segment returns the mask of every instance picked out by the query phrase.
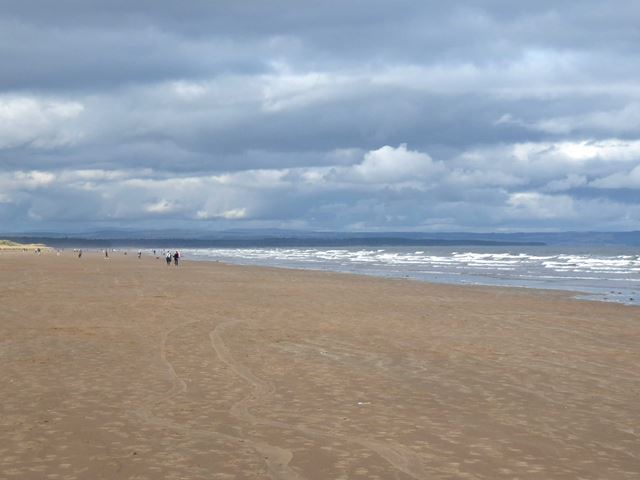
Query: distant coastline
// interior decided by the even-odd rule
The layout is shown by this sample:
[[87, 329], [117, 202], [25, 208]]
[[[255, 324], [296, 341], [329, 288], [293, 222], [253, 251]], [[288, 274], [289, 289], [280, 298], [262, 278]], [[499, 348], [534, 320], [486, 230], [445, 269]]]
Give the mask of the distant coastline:
[[58, 248], [90, 247], [101, 248], [121, 247], [160, 248], [171, 248], [177, 246], [184, 248], [259, 248], [266, 247], [270, 248], [307, 247], [352, 247], [356, 246], [371, 247], [410, 246], [422, 247], [437, 246], [545, 246], [545, 242], [523, 241], [507, 241], [472, 239], [446, 239], [390, 237], [348, 237], [338, 238], [266, 237], [244, 238], [204, 239], [174, 238], [96, 238], [74, 237], [26, 237], [8, 237], [13, 241], [22, 244], [38, 244]]
[[367, 232], [306, 231], [273, 229], [208, 231], [194, 230], [137, 230], [116, 229], [112, 230], [90, 230], [74, 232], [47, 231], [15, 232], [0, 232], [0, 237], [16, 242], [29, 244], [42, 243], [58, 248], [81, 247], [109, 248], [124, 247], [148, 248], [247, 248], [344, 247], [389, 247], [484, 246], [510, 247], [517, 246], [617, 246], [640, 247], [640, 231], [604, 232], [514, 232], [510, 233], [494, 232], [406, 232], [399, 231]]

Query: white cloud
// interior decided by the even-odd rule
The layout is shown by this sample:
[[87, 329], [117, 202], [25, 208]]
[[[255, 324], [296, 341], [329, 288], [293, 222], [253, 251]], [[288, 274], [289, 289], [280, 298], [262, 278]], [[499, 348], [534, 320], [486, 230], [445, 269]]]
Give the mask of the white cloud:
[[483, 176], [498, 175], [508, 175], [536, 185], [546, 184], [552, 181], [568, 177], [574, 179], [599, 175], [624, 170], [631, 163], [635, 164], [640, 156], [640, 140], [623, 140], [615, 139], [592, 141], [528, 142], [477, 148], [465, 151], [451, 162], [464, 170], [482, 172]]
[[560, 179], [553, 180], [548, 183], [544, 189], [550, 192], [555, 192], [568, 190], [572, 188], [581, 187], [587, 185], [587, 178], [583, 175], [579, 175], [571, 173], [564, 178]]
[[632, 132], [640, 133], [640, 103], [634, 101], [617, 110], [597, 111], [590, 111], [580, 115], [562, 116], [539, 120], [528, 127], [533, 129], [554, 134], [561, 134], [566, 135], [576, 131], [586, 130], [610, 132], [617, 134]]
[[570, 196], [564, 195], [549, 195], [536, 192], [520, 192], [509, 195], [508, 204], [511, 208], [511, 215], [524, 217], [523, 220], [530, 219], [546, 219], [571, 218], [575, 216], [574, 201]]
[[12, 148], [27, 144], [32, 147], [44, 149], [68, 145], [75, 143], [82, 137], [82, 132], [74, 124], [74, 120], [82, 114], [85, 108], [80, 102], [41, 99], [33, 97], [19, 96], [0, 96], [0, 149]]
[[28, 172], [18, 171], [14, 173], [14, 184], [23, 188], [32, 189], [44, 187], [50, 185], [56, 180], [56, 176], [54, 173], [41, 171], [30, 171]]
[[288, 184], [286, 177], [289, 172], [289, 169], [263, 169], [259, 170], [249, 170], [218, 175], [209, 178], [215, 182], [228, 187], [245, 188], [274, 188]]
[[450, 170], [446, 178], [445, 182], [453, 188], [471, 188], [494, 187], [515, 187], [526, 184], [528, 181], [525, 177], [502, 171], [498, 169], [492, 170], [455, 168]]
[[352, 94], [357, 87], [357, 80], [351, 76], [338, 74], [334, 72], [293, 72], [288, 66], [280, 65], [276, 74], [265, 75], [261, 78], [262, 104], [264, 110], [271, 112], [277, 112], [308, 107], [312, 105], [335, 100], [348, 94]]
[[637, 159], [640, 154], [640, 141], [626, 141], [614, 139], [612, 140], [572, 142], [560, 142], [555, 146], [559, 154], [556, 158], [565, 158], [571, 161], [579, 162], [597, 159], [614, 162], [624, 162]]
[[597, 188], [640, 188], [640, 164], [628, 172], [617, 172], [602, 178], [597, 179], [591, 182], [590, 185]]
[[247, 216], [247, 209], [245, 208], [237, 208], [235, 209], [227, 210], [223, 212], [222, 212], [221, 216], [226, 219], [239, 219], [246, 218]]
[[180, 98], [185, 100], [190, 101], [196, 100], [204, 96], [207, 92], [207, 87], [201, 83], [197, 83], [184, 81], [180, 81], [176, 82], [172, 82], [171, 86], [175, 94]]
[[145, 207], [145, 211], [150, 213], [161, 214], [165, 214], [171, 212], [175, 210], [175, 204], [172, 202], [164, 199], [158, 201], [154, 203], [148, 204]]
[[440, 170], [440, 165], [433, 161], [428, 154], [416, 151], [408, 150], [405, 143], [396, 148], [387, 146], [366, 153], [362, 162], [350, 168], [347, 177], [368, 183], [379, 184], [390, 184], [409, 180], [424, 179]]
[[203, 220], [218, 219], [237, 220], [247, 218], [248, 213], [246, 208], [238, 208], [217, 212], [212, 212], [205, 210], [200, 210], [196, 212], [196, 218]]
[[[339, 164], [311, 167], [254, 169], [182, 176], [148, 169], [79, 169], [0, 172], [0, 187], [4, 208], [22, 206], [25, 215], [42, 222], [90, 217], [93, 221], [137, 222], [146, 219], [183, 220], [218, 222], [261, 222], [265, 225], [323, 225], [325, 229], [358, 225], [362, 228], [401, 228], [409, 226], [425, 228], [462, 229], [491, 225], [502, 228], [533, 225], [588, 226], [597, 221], [599, 225], [617, 225], [621, 218], [634, 225], [637, 208], [611, 201], [573, 197], [567, 193], [577, 187], [589, 190], [597, 197], [599, 188], [638, 188], [640, 184], [640, 167], [628, 168], [635, 143], [610, 140], [591, 144], [576, 141], [574, 150], [563, 143], [516, 144], [490, 149], [473, 149], [447, 161], [435, 160], [424, 151], [410, 149], [405, 145], [381, 147], [362, 154], [360, 160], [350, 165]], [[594, 165], [601, 174], [593, 180]]]

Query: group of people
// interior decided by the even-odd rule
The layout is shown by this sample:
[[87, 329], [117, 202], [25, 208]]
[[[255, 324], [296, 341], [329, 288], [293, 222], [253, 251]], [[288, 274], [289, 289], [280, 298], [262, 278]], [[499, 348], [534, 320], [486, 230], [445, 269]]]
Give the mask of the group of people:
[[[172, 260], [175, 266], [179, 266], [179, 261], [181, 256], [180, 252], [177, 250], [173, 253], [170, 251], [165, 251], [165, 257], [167, 265], [170, 267]], [[80, 248], [77, 252], [78, 258], [82, 258], [83, 252]], [[108, 249], [104, 249], [105, 258], [109, 259], [109, 254]], [[139, 260], [142, 256], [142, 250], [139, 250], [137, 254]], [[153, 250], [154, 255], [156, 254], [156, 250]], [[124, 255], [128, 254], [125, 250]]]
[[177, 249], [172, 255], [170, 251], [166, 252], [165, 258], [166, 260], [167, 266], [170, 266], [172, 259], [173, 259], [175, 267], [176, 266], [178, 266], [180, 257], [180, 253]]
[[[167, 266], [170, 266], [172, 261], [173, 261], [174, 265], [178, 266], [181, 255], [179, 251], [177, 249], [173, 254], [172, 252], [167, 250], [164, 254]], [[141, 258], [142, 254], [142, 250], [138, 250], [138, 258]], [[154, 249], [152, 254], [156, 255], [156, 250]], [[155, 259], [159, 258], [157, 255]]]

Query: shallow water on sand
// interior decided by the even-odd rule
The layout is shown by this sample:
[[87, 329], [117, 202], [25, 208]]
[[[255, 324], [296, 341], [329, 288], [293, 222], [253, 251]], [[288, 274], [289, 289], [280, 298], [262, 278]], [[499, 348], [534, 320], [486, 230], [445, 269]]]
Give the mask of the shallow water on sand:
[[528, 247], [396, 247], [374, 248], [366, 247], [330, 248], [225, 248], [187, 249], [183, 251], [186, 258], [201, 260], [217, 260], [231, 263], [322, 270], [414, 279], [442, 283], [509, 286], [566, 290], [580, 292], [581, 297], [630, 304], [640, 304], [640, 256], [637, 250], [629, 247], [552, 247], [546, 246]]

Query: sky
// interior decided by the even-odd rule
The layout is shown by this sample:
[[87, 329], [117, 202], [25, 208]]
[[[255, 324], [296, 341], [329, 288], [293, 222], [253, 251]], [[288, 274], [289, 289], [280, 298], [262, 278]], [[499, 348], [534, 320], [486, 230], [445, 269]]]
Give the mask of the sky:
[[0, 0], [0, 232], [79, 231], [99, 228], [190, 229], [214, 230], [256, 228], [350, 231], [505, 231], [640, 230], [640, 1], [625, 0], [565, 2], [496, 0], [447, 2], [426, 0], [186, 1]]

